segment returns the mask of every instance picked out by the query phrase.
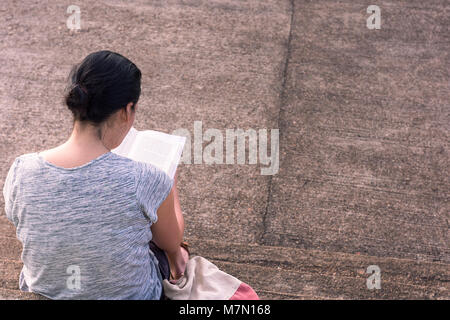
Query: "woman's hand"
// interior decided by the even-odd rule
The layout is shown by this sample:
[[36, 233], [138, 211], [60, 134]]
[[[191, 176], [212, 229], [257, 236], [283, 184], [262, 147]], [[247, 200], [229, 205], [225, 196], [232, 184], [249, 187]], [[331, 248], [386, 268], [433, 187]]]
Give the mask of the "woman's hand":
[[180, 246], [176, 252], [171, 253], [167, 253], [168, 260], [169, 262], [171, 279], [168, 280], [173, 283], [180, 279], [184, 274], [188, 260], [189, 260], [189, 254], [187, 250]]

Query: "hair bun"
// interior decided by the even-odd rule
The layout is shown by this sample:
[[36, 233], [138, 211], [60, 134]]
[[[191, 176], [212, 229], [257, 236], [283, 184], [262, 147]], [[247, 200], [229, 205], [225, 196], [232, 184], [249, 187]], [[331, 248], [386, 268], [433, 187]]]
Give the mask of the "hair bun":
[[78, 83], [72, 85], [65, 98], [67, 106], [75, 113], [77, 113], [80, 117], [82, 119], [86, 118], [88, 110], [89, 104], [89, 99], [87, 92]]
[[122, 55], [106, 50], [92, 53], [85, 57], [82, 62], [73, 66], [68, 77], [69, 84], [65, 92], [65, 100], [66, 104], [71, 111], [74, 117], [74, 121], [84, 121], [96, 125], [102, 123], [119, 110], [125, 109], [129, 102], [133, 102], [132, 111], [138, 101], [141, 91], [141, 72], [136, 65]]

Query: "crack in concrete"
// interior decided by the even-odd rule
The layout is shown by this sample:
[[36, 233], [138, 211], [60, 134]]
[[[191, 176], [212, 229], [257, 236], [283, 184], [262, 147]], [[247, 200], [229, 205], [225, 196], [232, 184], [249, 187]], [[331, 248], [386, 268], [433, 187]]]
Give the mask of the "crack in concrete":
[[[284, 66], [282, 76], [282, 82], [280, 96], [280, 105], [277, 122], [279, 131], [279, 140], [281, 143], [284, 131], [284, 126], [282, 122], [283, 115], [284, 111], [284, 107], [286, 103], [286, 90], [287, 74], [289, 65], [289, 61], [291, 56], [291, 48], [292, 32], [294, 23], [295, 9], [295, 0], [290, 0], [291, 11], [289, 32], [288, 37], [286, 48], [286, 57], [284, 62]], [[270, 175], [268, 179], [268, 190], [266, 207], [262, 219], [262, 231], [257, 242], [258, 244], [265, 245], [265, 238], [267, 230], [267, 218], [269, 211], [270, 204], [272, 200], [272, 193], [273, 175]], [[280, 163], [281, 165], [281, 158]]]

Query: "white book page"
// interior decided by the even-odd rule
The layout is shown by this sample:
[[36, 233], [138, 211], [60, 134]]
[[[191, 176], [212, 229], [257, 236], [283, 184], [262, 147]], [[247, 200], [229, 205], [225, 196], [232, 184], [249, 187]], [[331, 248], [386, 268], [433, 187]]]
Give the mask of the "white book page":
[[176, 136], [152, 130], [138, 131], [133, 128], [135, 131], [131, 132], [130, 138], [126, 137], [120, 146], [116, 149], [120, 152], [126, 152], [125, 156], [133, 160], [152, 164], [169, 175], [173, 180], [181, 156], [186, 138], [184, 137]]
[[122, 156], [127, 157], [139, 131], [137, 130], [133, 127], [131, 127], [129, 131], [125, 137], [120, 145], [116, 148], [111, 150], [113, 152], [117, 154]]

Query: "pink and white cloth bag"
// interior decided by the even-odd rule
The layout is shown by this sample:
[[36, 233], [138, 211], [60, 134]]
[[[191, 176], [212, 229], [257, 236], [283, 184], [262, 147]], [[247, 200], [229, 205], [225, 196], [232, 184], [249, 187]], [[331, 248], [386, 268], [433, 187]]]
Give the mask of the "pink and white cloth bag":
[[215, 265], [206, 259], [199, 256], [193, 256], [188, 260], [184, 275], [174, 283], [170, 283], [167, 279], [163, 280], [164, 294], [171, 300], [260, 300], [255, 291], [247, 284], [232, 276], [222, 271]]

